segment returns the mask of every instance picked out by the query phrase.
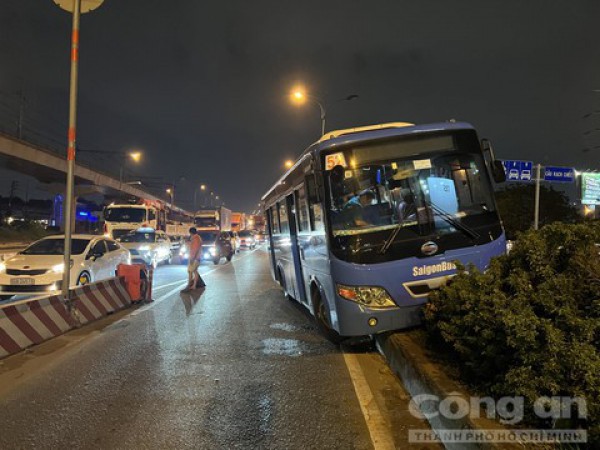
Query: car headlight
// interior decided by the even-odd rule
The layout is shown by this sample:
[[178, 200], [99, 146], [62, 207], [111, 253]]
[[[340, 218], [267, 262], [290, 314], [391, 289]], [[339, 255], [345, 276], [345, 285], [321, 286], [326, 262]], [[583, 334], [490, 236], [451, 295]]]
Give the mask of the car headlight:
[[216, 247], [215, 246], [211, 246], [209, 249], [209, 253], [213, 256], [215, 256], [217, 253]]
[[395, 307], [397, 306], [385, 289], [381, 287], [365, 286], [353, 286], [337, 285], [338, 295], [347, 300], [353, 301], [362, 305], [373, 308], [384, 308]]
[[6, 270], [6, 264], [2, 263], [0, 263], [0, 273], [4, 273]]
[[[51, 268], [51, 272], [58, 274], [62, 274], [64, 271], [64, 263], [61, 263], [56, 265]], [[74, 264], [74, 260], [70, 260], [70, 268], [72, 268]]]
[[180, 255], [183, 256], [187, 255], [188, 253], [187, 248], [183, 247], [180, 250]]

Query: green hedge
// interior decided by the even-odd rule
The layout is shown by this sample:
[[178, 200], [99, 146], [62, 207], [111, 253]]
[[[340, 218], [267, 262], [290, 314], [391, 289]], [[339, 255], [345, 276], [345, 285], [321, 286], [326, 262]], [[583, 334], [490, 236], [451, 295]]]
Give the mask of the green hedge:
[[[464, 381], [478, 392], [496, 396], [524, 396], [530, 406], [539, 396], [582, 396], [586, 398], [588, 410], [588, 428], [596, 446], [600, 446], [600, 254], [600, 224], [596, 222], [576, 225], [556, 224], [548, 225], [537, 232], [531, 231], [520, 234], [510, 254], [494, 260], [485, 274], [471, 267], [457, 276], [450, 285], [433, 294], [425, 310], [425, 323], [432, 345], [457, 362]], [[539, 420], [528, 410], [528, 423], [542, 426], [552, 426]], [[574, 423], [560, 423], [553, 426], [565, 428], [578, 425]]]

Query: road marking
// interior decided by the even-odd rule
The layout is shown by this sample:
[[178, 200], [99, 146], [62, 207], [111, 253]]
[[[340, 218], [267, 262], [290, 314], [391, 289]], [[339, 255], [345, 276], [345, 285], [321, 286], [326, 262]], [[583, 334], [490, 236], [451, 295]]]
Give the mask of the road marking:
[[180, 279], [180, 280], [166, 284], [156, 286], [155, 288], [154, 286], [154, 291], [155, 291], [166, 288], [171, 286], [178, 285], [179, 285], [185, 281], [186, 283], [187, 281], [187, 279]]
[[376, 402], [372, 392], [365, 377], [359, 362], [355, 354], [347, 353], [343, 352], [344, 360], [347, 367], [370, 435], [373, 446], [375, 450], [393, 450], [396, 448], [388, 426]]
[[[178, 285], [176, 287], [165, 294], [159, 297], [152, 302], [141, 307], [133, 311], [117, 321], [113, 324], [117, 324], [127, 319], [138, 315], [153, 308], [160, 303], [180, 291], [187, 284], [188, 280], [179, 280], [181, 281], [174, 282], [154, 288], [155, 291], [174, 285]], [[228, 265], [221, 265], [201, 274], [202, 277], [221, 269], [228, 267]], [[243, 256], [236, 258], [236, 262], [249, 256], [258, 249], [254, 249]]]

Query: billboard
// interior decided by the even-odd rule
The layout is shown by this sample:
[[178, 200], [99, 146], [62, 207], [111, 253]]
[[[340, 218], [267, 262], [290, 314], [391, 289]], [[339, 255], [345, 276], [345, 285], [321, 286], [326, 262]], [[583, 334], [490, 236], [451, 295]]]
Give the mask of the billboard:
[[584, 205], [600, 205], [600, 173], [583, 172], [585, 173], [581, 173], [581, 203]]

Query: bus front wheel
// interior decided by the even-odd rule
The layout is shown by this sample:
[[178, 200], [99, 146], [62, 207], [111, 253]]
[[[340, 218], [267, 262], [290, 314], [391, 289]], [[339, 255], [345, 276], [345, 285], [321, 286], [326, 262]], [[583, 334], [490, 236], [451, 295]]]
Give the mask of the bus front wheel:
[[335, 329], [332, 328], [330, 317], [330, 312], [326, 301], [322, 298], [318, 288], [314, 287], [312, 295], [314, 313], [318, 329], [330, 342], [336, 345], [340, 344], [344, 340]]

